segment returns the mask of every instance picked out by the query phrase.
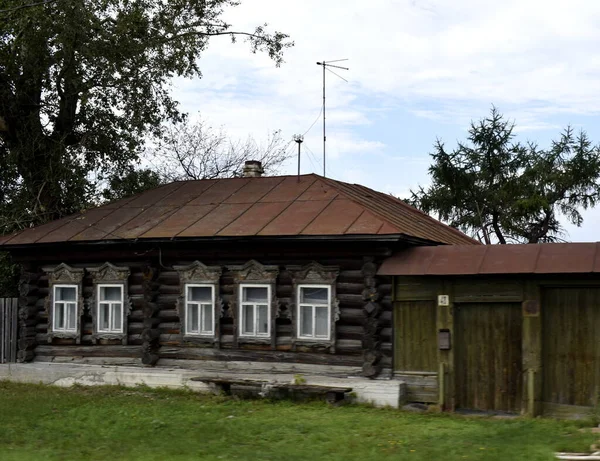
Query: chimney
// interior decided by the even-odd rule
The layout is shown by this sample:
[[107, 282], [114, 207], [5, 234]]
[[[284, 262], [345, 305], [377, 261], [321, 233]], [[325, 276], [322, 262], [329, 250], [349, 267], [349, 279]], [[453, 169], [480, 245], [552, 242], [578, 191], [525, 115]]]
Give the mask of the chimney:
[[253, 160], [248, 160], [250, 161], [246, 161], [243, 170], [243, 177], [251, 178], [254, 177], [261, 177], [264, 172], [261, 162]]

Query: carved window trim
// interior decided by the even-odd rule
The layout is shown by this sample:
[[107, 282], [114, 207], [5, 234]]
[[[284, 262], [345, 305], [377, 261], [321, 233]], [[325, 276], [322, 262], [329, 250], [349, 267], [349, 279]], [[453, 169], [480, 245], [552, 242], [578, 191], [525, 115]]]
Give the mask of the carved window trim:
[[[77, 318], [77, 300], [79, 293], [79, 289], [78, 285], [68, 284], [55, 284], [53, 287], [53, 300], [52, 307], [53, 323], [52, 330], [58, 333], [76, 333], [78, 325]], [[73, 300], [57, 299], [57, 290], [62, 288], [65, 289], [75, 289], [75, 299]], [[58, 304], [62, 304], [62, 307], [65, 311], [63, 315], [65, 327], [59, 329], [56, 324], [56, 312], [58, 308]], [[68, 328], [69, 320], [69, 312], [68, 305], [75, 303], [75, 311], [74, 328]]]
[[[327, 337], [320, 337], [316, 336], [316, 313], [314, 312], [310, 315], [313, 319], [313, 335], [309, 336], [301, 336], [301, 307], [305, 305], [310, 305], [307, 303], [303, 303], [297, 302], [296, 311], [296, 317], [297, 319], [295, 332], [297, 340], [314, 342], [315, 341], [331, 341], [331, 328], [332, 318], [331, 314], [332, 306], [332, 284], [301, 283], [296, 286], [297, 293], [296, 294], [296, 299], [300, 301], [300, 293], [303, 288], [325, 288], [327, 291], [327, 321], [328, 325], [327, 332]], [[314, 304], [310, 304], [315, 310], [316, 308]]]
[[[93, 284], [92, 296], [89, 301], [90, 312], [92, 319], [92, 342], [96, 345], [99, 339], [112, 340], [120, 340], [123, 345], [127, 345], [128, 335], [128, 322], [132, 307], [132, 304], [129, 296], [128, 281], [131, 270], [127, 267], [116, 266], [107, 261], [103, 266], [86, 268], [92, 276]], [[100, 286], [122, 286], [122, 332], [109, 332], [99, 330], [99, 302], [100, 298], [99, 294]]]
[[[271, 306], [272, 302], [272, 292], [273, 288], [271, 284], [249, 283], [240, 283], [238, 287], [239, 291], [238, 297], [239, 301], [238, 306], [239, 311], [238, 314], [240, 321], [239, 337], [243, 339], [255, 339], [270, 338], [272, 333], [271, 328], [271, 320], [272, 310]], [[258, 319], [256, 306], [261, 303], [251, 302], [243, 302], [243, 290], [246, 288], [267, 288], [267, 332], [263, 334], [258, 333], [257, 328], [257, 323]], [[254, 326], [255, 334], [244, 334], [242, 329], [243, 317], [243, 307], [247, 304], [252, 304], [254, 307]]]
[[[110, 324], [108, 330], [97, 328], [99, 333], [107, 333], [120, 334], [124, 333], [124, 296], [125, 298], [124, 289], [124, 285], [121, 283], [98, 283], [96, 286], [97, 305], [95, 306], [96, 314], [100, 319], [100, 303], [107, 303], [110, 305], [115, 304], [114, 300], [102, 300], [100, 295], [103, 288], [120, 288], [120, 299], [116, 301], [119, 305], [120, 311], [120, 316], [121, 320], [119, 329], [112, 329]], [[109, 319], [111, 318], [112, 312], [109, 312]], [[112, 306], [109, 306], [109, 311], [112, 311]]]
[[[335, 353], [336, 333], [336, 323], [340, 317], [339, 301], [337, 298], [336, 283], [339, 272], [339, 268], [335, 266], [324, 266], [314, 261], [302, 267], [292, 266], [286, 268], [291, 274], [293, 284], [291, 301], [289, 310], [291, 315], [292, 329], [294, 333], [292, 337], [292, 349], [295, 350], [297, 345], [314, 346], [320, 346], [328, 348], [331, 353]], [[299, 335], [300, 327], [300, 317], [299, 313], [300, 307], [299, 298], [300, 286], [317, 286], [329, 288], [329, 338], [314, 338], [302, 337]]]
[[[230, 311], [234, 321], [234, 348], [241, 344], [270, 344], [273, 350], [276, 348], [276, 320], [279, 310], [279, 301], [276, 296], [276, 282], [279, 271], [279, 267], [275, 265], [264, 265], [255, 260], [251, 260], [240, 266], [229, 266], [235, 285], [235, 289], [230, 304]], [[269, 336], [249, 336], [241, 335], [241, 287], [250, 285], [265, 286], [269, 286]]]
[[[179, 324], [180, 330], [183, 340], [196, 343], [212, 343], [217, 347], [219, 346], [220, 336], [220, 320], [223, 315], [223, 302], [220, 296], [220, 279], [222, 272], [222, 268], [218, 266], [207, 266], [199, 261], [195, 261], [188, 265], [173, 266], [179, 274], [180, 284], [180, 295], [177, 300], [176, 307], [179, 317]], [[213, 334], [210, 335], [187, 332], [187, 290], [188, 286], [211, 286], [213, 291]]]
[[[47, 337], [48, 343], [52, 343], [53, 338], [75, 339], [76, 344], [80, 344], [81, 338], [81, 319], [84, 309], [82, 282], [84, 274], [84, 269], [80, 268], [74, 268], [64, 263], [57, 266], [41, 268], [44, 272], [48, 273], [49, 278], [48, 282], [49, 288], [45, 303], [45, 310], [48, 316], [48, 329]], [[55, 330], [54, 325], [55, 287], [68, 286], [76, 288], [76, 329], [72, 331], [66, 330]]]
[[[215, 283], [186, 283], [184, 286], [184, 314], [181, 322], [183, 335], [185, 336], [195, 337], [214, 338], [216, 329], [216, 319], [217, 315], [215, 297], [216, 299], [215, 287]], [[212, 318], [211, 331], [207, 333], [199, 329], [198, 333], [194, 332], [188, 331], [188, 316], [190, 304], [199, 304], [199, 322], [202, 323], [201, 319], [202, 315], [201, 311], [203, 303], [199, 303], [195, 301], [190, 301], [188, 298], [189, 288], [211, 288], [211, 299], [210, 304], [212, 312]]]

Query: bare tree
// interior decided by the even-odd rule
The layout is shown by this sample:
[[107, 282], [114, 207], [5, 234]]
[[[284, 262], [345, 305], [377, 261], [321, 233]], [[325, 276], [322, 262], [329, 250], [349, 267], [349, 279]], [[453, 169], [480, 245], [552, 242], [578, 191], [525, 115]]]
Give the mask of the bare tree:
[[256, 160], [261, 161], [266, 174], [275, 174], [282, 163], [290, 157], [288, 149], [291, 144], [283, 141], [280, 130], [272, 132], [268, 137], [265, 143], [259, 145], [253, 137], [249, 137], [244, 141], [230, 139], [223, 129], [215, 129], [204, 121], [200, 120], [194, 123], [186, 122], [168, 126], [164, 137], [157, 146], [151, 150], [150, 155], [153, 163], [164, 181], [211, 179], [236, 177], [242, 175], [242, 169], [246, 160]]

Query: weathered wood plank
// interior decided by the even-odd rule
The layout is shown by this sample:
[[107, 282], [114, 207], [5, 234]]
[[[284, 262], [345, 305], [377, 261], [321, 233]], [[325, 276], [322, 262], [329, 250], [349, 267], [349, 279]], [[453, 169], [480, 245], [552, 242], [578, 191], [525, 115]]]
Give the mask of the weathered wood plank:
[[394, 378], [404, 381], [406, 384], [407, 396], [407, 401], [411, 402], [430, 403], [437, 403], [439, 396], [438, 377], [436, 373], [424, 373], [405, 371], [394, 371]]
[[593, 407], [597, 405], [600, 391], [600, 310], [600, 289], [592, 287], [573, 287], [544, 288], [542, 309], [543, 337], [543, 402], [552, 404]]
[[436, 304], [431, 301], [403, 301], [395, 303], [395, 329], [396, 333], [394, 357], [394, 369], [404, 371], [434, 371], [438, 368], [437, 349], [436, 318]]
[[139, 358], [141, 355], [141, 346], [106, 345], [84, 346], [75, 345], [71, 346], [45, 345], [38, 345], [35, 350], [36, 356], [41, 356], [80, 357], [132, 357]]
[[520, 412], [522, 402], [521, 398], [522, 388], [522, 322], [521, 307], [519, 303], [486, 303], [456, 305], [455, 333], [456, 363], [455, 369], [457, 408], [512, 412]]
[[280, 362], [333, 365], [351, 366], [356, 367], [362, 365], [362, 357], [358, 356], [341, 356], [324, 353], [314, 353], [271, 351], [220, 349], [193, 347], [173, 347], [163, 346], [160, 350], [160, 357], [172, 359], [203, 360], [236, 361]]

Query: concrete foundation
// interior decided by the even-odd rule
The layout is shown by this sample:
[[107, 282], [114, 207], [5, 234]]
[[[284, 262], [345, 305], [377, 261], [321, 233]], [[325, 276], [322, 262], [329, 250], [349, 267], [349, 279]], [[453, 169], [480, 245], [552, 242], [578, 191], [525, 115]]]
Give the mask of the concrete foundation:
[[191, 381], [191, 378], [230, 378], [254, 380], [267, 380], [272, 383], [292, 383], [299, 378], [306, 384], [336, 387], [352, 387], [357, 402], [368, 403], [381, 407], [387, 406], [397, 408], [405, 402], [406, 388], [404, 381], [389, 379], [378, 379], [372, 380], [360, 377], [341, 376], [340, 370], [336, 370], [336, 376], [325, 376], [333, 367], [312, 367], [307, 374], [290, 373], [289, 370], [271, 370], [263, 366], [252, 367], [250, 363], [236, 363], [228, 362], [226, 368], [223, 362], [202, 362], [202, 369], [188, 369], [163, 367], [147, 368], [131, 366], [113, 366], [86, 364], [33, 362], [21, 364], [8, 364], [0, 365], [0, 380], [7, 380], [15, 382], [40, 383], [67, 387], [76, 384], [89, 386], [98, 385], [120, 385], [127, 386], [146, 385], [151, 387], [186, 388], [202, 392], [212, 392], [213, 388], [208, 384], [197, 381]]

